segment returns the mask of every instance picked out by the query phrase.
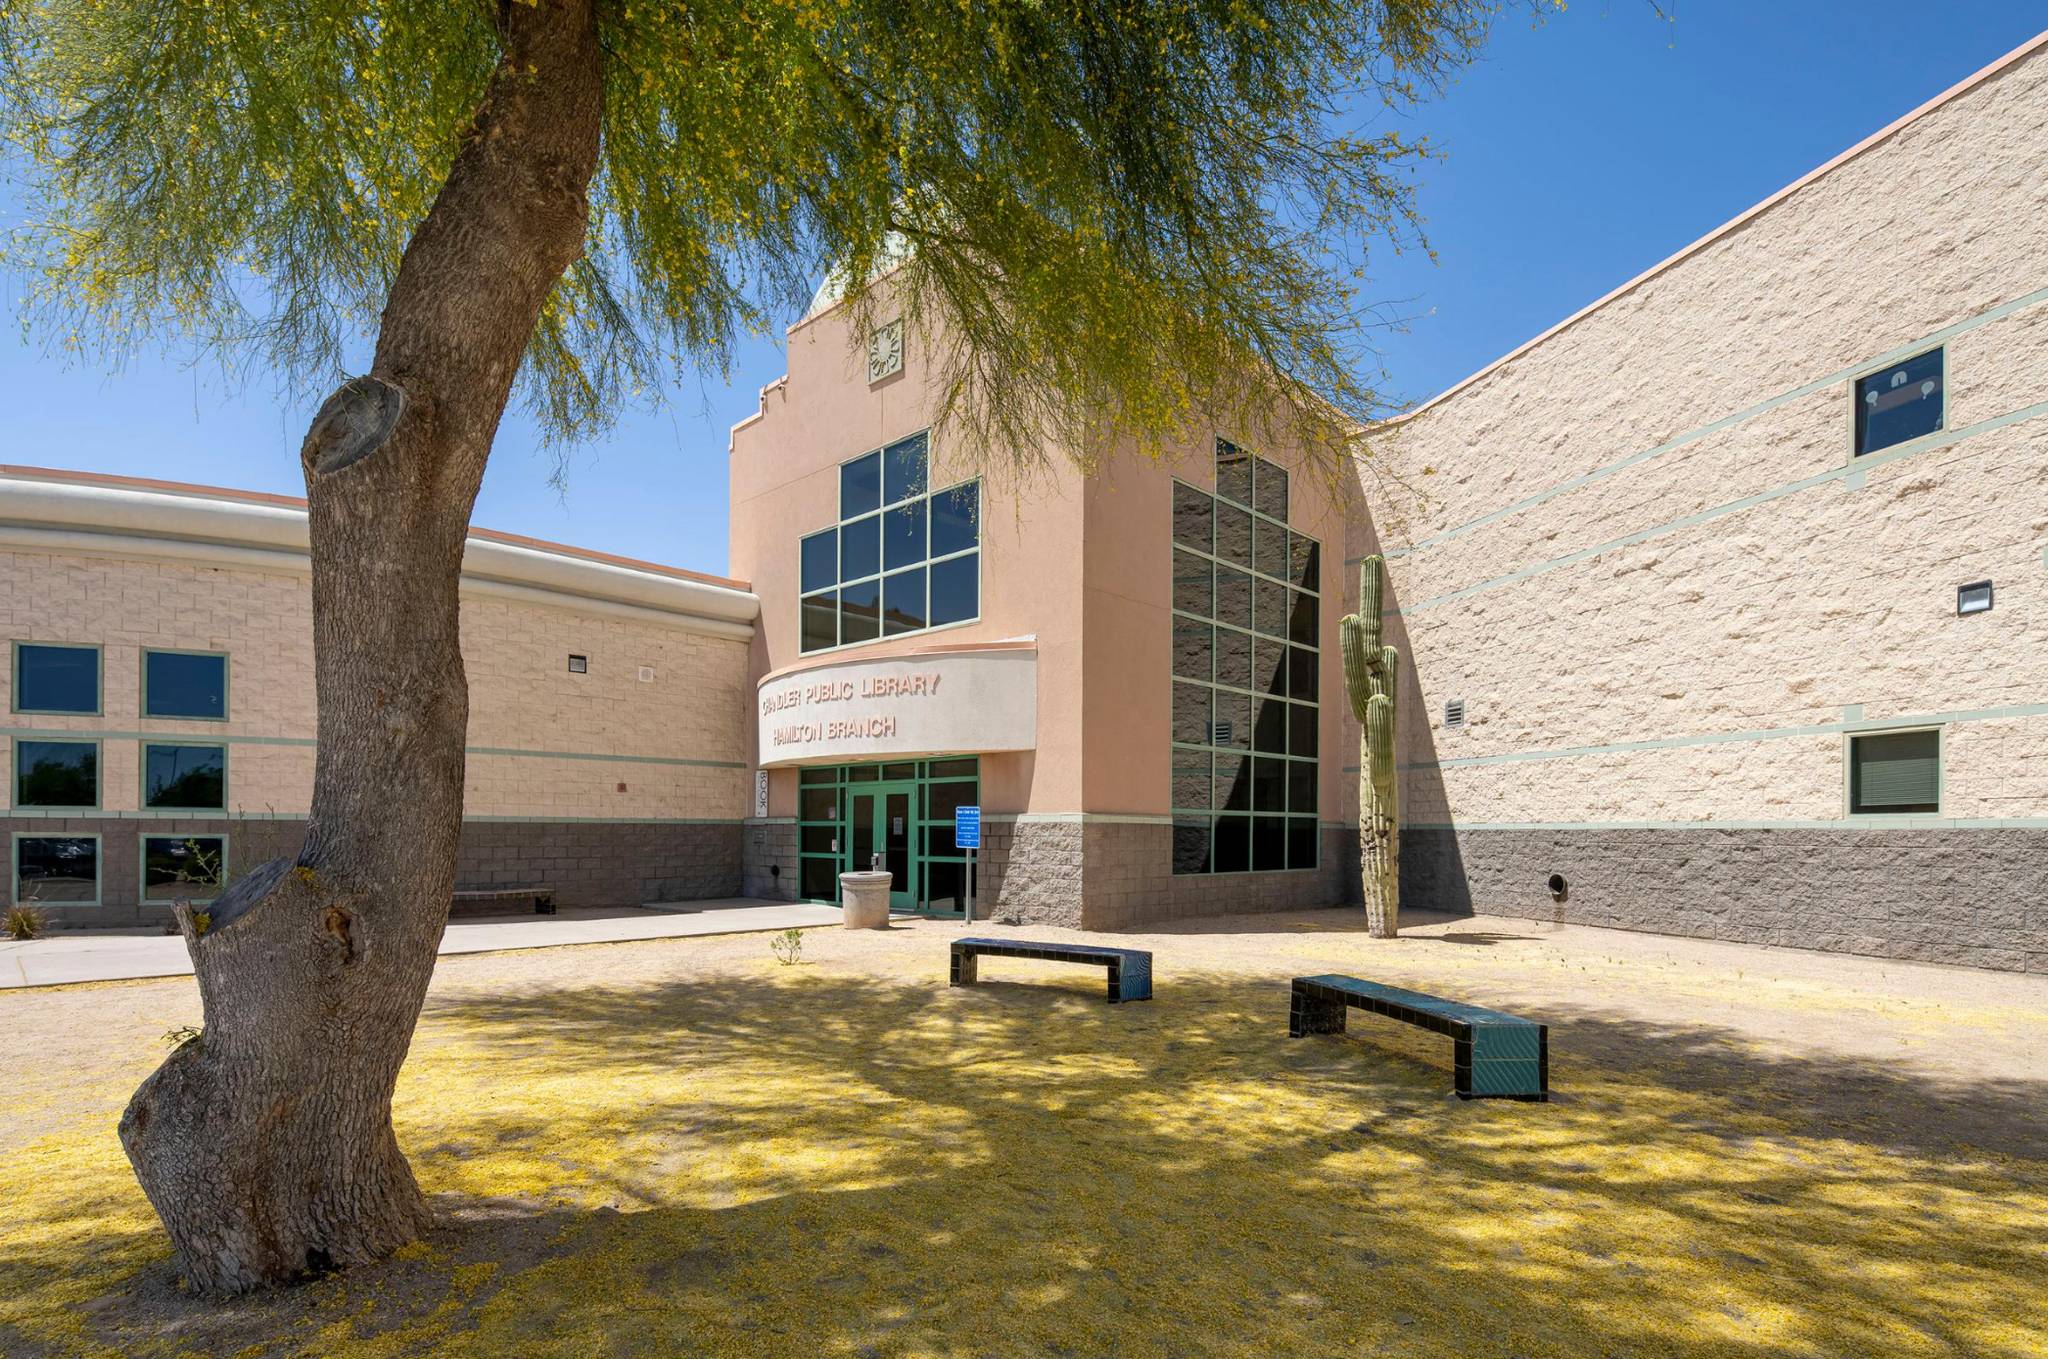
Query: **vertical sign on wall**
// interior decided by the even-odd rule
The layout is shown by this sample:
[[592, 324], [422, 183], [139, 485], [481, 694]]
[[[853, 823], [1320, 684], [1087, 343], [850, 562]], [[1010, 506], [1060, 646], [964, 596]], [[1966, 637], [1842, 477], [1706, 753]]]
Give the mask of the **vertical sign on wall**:
[[768, 814], [768, 777], [766, 769], [757, 769], [755, 773], [754, 794], [754, 817], [765, 818]]
[[967, 852], [967, 892], [965, 908], [965, 921], [970, 924], [974, 921], [975, 891], [975, 868], [976, 852], [980, 846], [981, 810], [978, 805], [956, 807], [955, 820], [955, 846]]

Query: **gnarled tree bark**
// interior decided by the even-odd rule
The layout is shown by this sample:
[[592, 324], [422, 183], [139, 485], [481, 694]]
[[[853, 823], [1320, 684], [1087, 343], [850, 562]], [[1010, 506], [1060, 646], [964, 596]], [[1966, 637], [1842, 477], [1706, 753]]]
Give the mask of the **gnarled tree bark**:
[[470, 512], [513, 381], [548, 293], [582, 250], [601, 134], [602, 72], [592, 0], [501, 3], [502, 58], [434, 204], [410, 240], [386, 303], [371, 372], [341, 387], [317, 415], [301, 451], [310, 505], [319, 748], [309, 830], [297, 862], [274, 861], [236, 881], [204, 917], [178, 912], [204, 1001], [204, 1027], [139, 1088], [119, 1124], [136, 1175], [170, 1235], [189, 1283], [201, 1291], [238, 1292], [376, 1258], [416, 1237], [429, 1211], [391, 1126], [391, 1098], [424, 998], [451, 901], [462, 816], [467, 690], [459, 640], [458, 586]]

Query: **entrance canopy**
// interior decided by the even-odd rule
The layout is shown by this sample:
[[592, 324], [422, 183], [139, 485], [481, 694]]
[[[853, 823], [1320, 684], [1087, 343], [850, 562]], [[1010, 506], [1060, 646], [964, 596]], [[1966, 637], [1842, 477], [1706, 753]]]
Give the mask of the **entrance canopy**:
[[1032, 750], [1036, 743], [1036, 648], [1029, 646], [1000, 646], [820, 663], [768, 676], [758, 688], [758, 764], [763, 768], [953, 754]]

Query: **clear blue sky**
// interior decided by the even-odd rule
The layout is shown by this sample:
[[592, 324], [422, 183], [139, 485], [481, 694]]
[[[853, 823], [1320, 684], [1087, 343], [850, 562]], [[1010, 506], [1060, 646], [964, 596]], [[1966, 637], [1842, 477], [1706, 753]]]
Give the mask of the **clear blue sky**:
[[[2032, 36], [2048, 16], [2039, 0], [1983, 0], [1929, 7], [1925, 0], [1687, 0], [1670, 26], [1653, 17], [1645, 0], [1583, 0], [1537, 26], [1524, 13], [1501, 19], [1484, 59], [1414, 117], [1447, 153], [1429, 169], [1421, 201], [1439, 260], [1376, 253], [1372, 293], [1411, 320], [1381, 342], [1393, 394], [1419, 400], [1467, 375]], [[573, 450], [566, 498], [547, 484], [554, 457], [515, 413], [502, 429], [475, 518], [482, 525], [721, 573], [726, 568], [726, 432], [755, 409], [757, 389], [784, 371], [779, 343], [760, 341], [743, 350], [732, 383], [681, 390], [667, 412], [629, 415], [605, 441]], [[296, 452], [309, 413], [283, 405], [260, 376], [235, 391], [215, 373], [144, 355], [116, 374], [68, 367], [12, 335], [0, 340], [0, 399], [13, 416], [0, 461], [166, 478], [300, 494]], [[2, 279], [0, 296], [18, 301], [18, 281]]]

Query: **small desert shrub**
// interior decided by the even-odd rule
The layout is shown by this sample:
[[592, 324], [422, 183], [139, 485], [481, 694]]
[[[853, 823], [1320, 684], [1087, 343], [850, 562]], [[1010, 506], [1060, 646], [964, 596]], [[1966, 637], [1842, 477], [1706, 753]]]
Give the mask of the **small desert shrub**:
[[32, 940], [41, 937], [47, 928], [47, 919], [35, 906], [27, 903], [19, 903], [8, 908], [4, 917], [4, 931], [8, 938], [15, 940]]
[[791, 928], [770, 937], [771, 950], [782, 965], [793, 965], [800, 961], [803, 944], [803, 935], [799, 929]]

